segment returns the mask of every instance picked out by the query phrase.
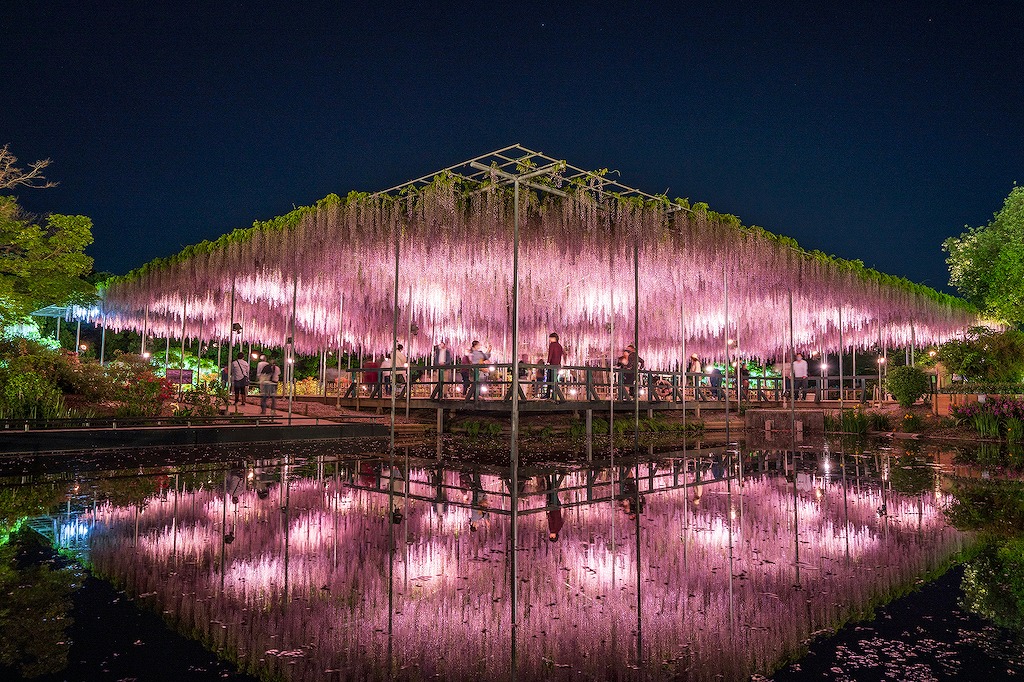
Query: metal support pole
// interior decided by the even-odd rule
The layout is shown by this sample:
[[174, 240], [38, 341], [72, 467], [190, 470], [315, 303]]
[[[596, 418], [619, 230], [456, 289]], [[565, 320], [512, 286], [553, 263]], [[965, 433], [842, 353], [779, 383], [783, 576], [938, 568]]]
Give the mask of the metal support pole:
[[412, 288], [410, 284], [408, 289], [407, 318], [407, 333], [406, 364], [405, 372], [406, 390], [406, 394], [405, 417], [409, 419], [412, 387], [412, 355], [413, 351], [412, 342]]
[[391, 403], [389, 449], [389, 456], [393, 456], [395, 444], [395, 419], [396, 403], [395, 358], [397, 351], [397, 335], [399, 316], [399, 285], [400, 263], [400, 243], [403, 230], [399, 229], [399, 233], [395, 235], [394, 289], [393, 298], [393, 340], [389, 376], [386, 378], [391, 387]]
[[102, 366], [104, 364], [105, 356], [105, 341], [106, 323], [106, 319], [105, 310], [101, 314], [101, 345], [99, 361]]
[[723, 267], [724, 307], [724, 311], [725, 325], [724, 329], [725, 367], [726, 367], [724, 381], [725, 411], [725, 418], [727, 438], [727, 448], [728, 446], [728, 437], [730, 426], [729, 394], [728, 386], [730, 365], [729, 338], [729, 302], [728, 279], [728, 271], [726, 267]]
[[791, 436], [795, 440], [796, 429], [795, 426], [796, 421], [795, 416], [796, 385], [795, 378], [795, 344], [792, 290], [790, 289], [788, 293], [789, 316], [790, 348], [789, 358], [790, 370], [789, 376], [790, 382], [790, 402], [791, 424]]
[[297, 282], [298, 278], [297, 273], [293, 273], [293, 294], [290, 329], [291, 331], [289, 349], [289, 381], [288, 385], [289, 389], [288, 404], [288, 425], [291, 425], [292, 421], [293, 405], [295, 389], [294, 375], [295, 353], [296, 318], [297, 296]]
[[516, 679], [518, 658], [517, 654], [519, 581], [518, 574], [518, 476], [519, 457], [518, 442], [520, 401], [519, 396], [520, 387], [519, 376], [519, 260], [520, 238], [520, 178], [515, 178], [514, 184], [512, 291], [512, 376], [511, 397], [512, 403], [510, 445], [510, 504], [511, 508], [510, 541], [511, 635], [512, 667], [512, 680]]
[[844, 347], [843, 340], [842, 307], [841, 304], [838, 310], [838, 324], [839, 346], [838, 356], [839, 368], [839, 399], [840, 415], [841, 417], [844, 405], [844, 379], [843, 356]]
[[[233, 384], [231, 368], [233, 361], [235, 313], [235, 282], [233, 278], [231, 287], [230, 310], [230, 318], [228, 334], [228, 351], [225, 368], [227, 371], [227, 386], [229, 393], [233, 393]], [[234, 414], [238, 414], [238, 408], [236, 403], [234, 406]]]
[[689, 359], [686, 352], [686, 344], [684, 314], [684, 303], [680, 302], [680, 329], [681, 339], [680, 390], [684, 419], [685, 421], [686, 399], [687, 373], [689, 367]]
[[81, 351], [81, 319], [78, 318], [76, 328], [75, 353], [80, 355]]
[[[338, 387], [338, 400], [335, 407], [341, 408], [341, 331], [342, 327], [341, 326], [345, 311], [345, 298], [339, 298], [338, 301]], [[349, 361], [351, 361], [351, 357], [349, 357]]]
[[147, 304], [145, 308], [143, 331], [142, 332], [140, 346], [140, 355], [145, 356], [146, 352], [146, 342], [148, 333], [149, 321], [149, 305]]
[[178, 377], [179, 397], [183, 394], [183, 374], [184, 364], [185, 342], [186, 331], [187, 311], [187, 299], [183, 300], [182, 318], [181, 347], [179, 358], [179, 373]]

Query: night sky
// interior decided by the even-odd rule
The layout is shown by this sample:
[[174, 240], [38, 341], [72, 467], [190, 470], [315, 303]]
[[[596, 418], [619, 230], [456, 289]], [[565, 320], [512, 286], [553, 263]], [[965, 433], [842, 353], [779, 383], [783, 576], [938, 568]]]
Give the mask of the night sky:
[[0, 8], [0, 72], [6, 96], [0, 111], [0, 139], [25, 163], [50, 156], [56, 189], [17, 192], [27, 209], [89, 215], [94, 221], [96, 268], [121, 273], [200, 241], [315, 201], [329, 193], [383, 189], [514, 142], [584, 167], [620, 170], [617, 180], [645, 191], [689, 198], [819, 249], [948, 291], [942, 239], [988, 221], [1024, 171], [1024, 2], [949, 3], [923, 2], [790, 3], [794, 10], [766, 10], [767, 3], [617, 3], [577, 10], [574, 3], [467, 3], [465, 10], [446, 10], [448, 3], [256, 2], [169, 3], [62, 0], [6, 0]]

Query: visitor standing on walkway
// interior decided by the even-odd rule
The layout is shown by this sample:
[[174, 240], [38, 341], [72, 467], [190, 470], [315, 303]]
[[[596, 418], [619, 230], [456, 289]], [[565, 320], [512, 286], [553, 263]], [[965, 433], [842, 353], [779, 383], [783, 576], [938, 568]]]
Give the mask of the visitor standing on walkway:
[[709, 381], [711, 388], [711, 395], [714, 400], [722, 400], [724, 395], [722, 387], [723, 383], [723, 373], [717, 366], [712, 364], [710, 370], [708, 371]]
[[434, 346], [431, 360], [434, 368], [435, 376], [435, 380], [438, 382], [439, 390], [438, 394], [440, 398], [444, 399], [444, 384], [452, 380], [449, 367], [453, 364], [454, 359], [451, 351], [443, 340]]
[[272, 413], [276, 412], [276, 402], [277, 388], [280, 377], [280, 368], [274, 363], [272, 357], [261, 362], [257, 374], [257, 378], [259, 382], [260, 394], [260, 410], [261, 414], [266, 414], [268, 398], [270, 403]]
[[401, 384], [406, 383], [408, 375], [408, 359], [405, 353], [403, 344], [397, 344], [393, 366], [396, 373], [396, 383]]
[[808, 364], [802, 354], [798, 353], [792, 367], [794, 382], [794, 399], [806, 400], [808, 389]]
[[230, 374], [233, 388], [235, 405], [246, 404], [246, 395], [249, 383], [250, 367], [244, 352], [238, 352], [235, 359], [231, 364], [231, 369]]
[[561, 368], [564, 350], [559, 341], [559, 337], [557, 333], [553, 332], [549, 335], [549, 344], [547, 354], [546, 364], [549, 366], [545, 371], [546, 388], [544, 397], [551, 399], [555, 398], [554, 384], [558, 378], [558, 374]]
[[384, 386], [384, 394], [390, 396], [392, 392], [392, 383], [393, 379], [391, 373], [393, 365], [391, 355], [386, 353], [383, 358], [380, 365], [382, 370], [381, 375]]
[[702, 400], [701, 391], [701, 387], [704, 371], [704, 366], [697, 354], [691, 354], [689, 364], [687, 370], [689, 375], [695, 375], [690, 377], [694, 388], [694, 400]]
[[[466, 400], [470, 399], [475, 394], [478, 384], [480, 370], [477, 366], [487, 363], [490, 359], [491, 353], [491, 346], [488, 345], [487, 350], [484, 351], [479, 341], [474, 340], [471, 345], [468, 358], [469, 362], [473, 367], [463, 374], [464, 384], [466, 388]], [[467, 374], [472, 380], [472, 384], [468, 383], [467, 379]]]
[[624, 351], [623, 359], [625, 360], [623, 367], [622, 376], [624, 388], [627, 395], [627, 399], [631, 400], [635, 400], [635, 386], [637, 379], [637, 372], [644, 367], [644, 361], [638, 356], [636, 346], [630, 343]]

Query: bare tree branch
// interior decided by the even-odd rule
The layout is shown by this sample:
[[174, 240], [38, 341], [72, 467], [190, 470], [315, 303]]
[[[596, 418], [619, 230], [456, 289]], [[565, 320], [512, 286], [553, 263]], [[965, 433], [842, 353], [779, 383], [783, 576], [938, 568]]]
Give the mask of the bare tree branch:
[[39, 189], [55, 187], [58, 183], [46, 180], [41, 172], [52, 163], [50, 159], [39, 160], [28, 165], [28, 170], [16, 167], [17, 158], [9, 150], [9, 145], [5, 144], [0, 150], [0, 190], [13, 188], [18, 186]]

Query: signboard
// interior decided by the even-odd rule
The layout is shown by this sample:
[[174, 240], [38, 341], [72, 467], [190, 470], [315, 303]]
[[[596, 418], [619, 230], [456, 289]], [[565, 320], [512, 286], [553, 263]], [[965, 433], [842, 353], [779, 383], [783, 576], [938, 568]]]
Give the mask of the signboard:
[[178, 369], [166, 369], [165, 376], [170, 383], [182, 385], [193, 383], [193, 370], [189, 369], [180, 370]]

